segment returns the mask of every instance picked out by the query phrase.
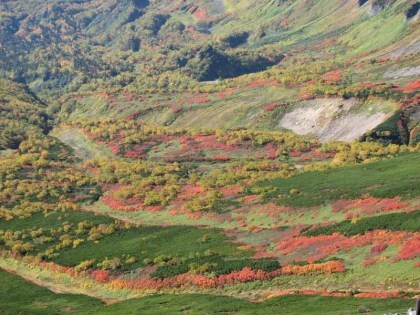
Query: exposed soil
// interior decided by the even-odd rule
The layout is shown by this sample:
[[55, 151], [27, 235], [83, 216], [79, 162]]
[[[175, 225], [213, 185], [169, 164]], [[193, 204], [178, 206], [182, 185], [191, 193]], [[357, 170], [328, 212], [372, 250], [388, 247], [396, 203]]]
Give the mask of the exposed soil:
[[89, 140], [89, 139], [81, 130], [73, 128], [59, 128], [61, 129], [56, 129], [50, 134], [57, 138], [62, 142], [69, 146], [73, 149], [76, 156], [82, 160], [87, 160], [100, 157], [101, 158], [108, 158], [112, 156], [112, 153], [107, 149], [100, 146]]
[[397, 58], [404, 55], [413, 54], [418, 54], [420, 51], [420, 40], [416, 40], [416, 41], [397, 49], [388, 54], [387, 57], [396, 58]]
[[384, 78], [399, 78], [401, 77], [420, 76], [420, 66], [416, 66], [418, 67], [411, 67], [403, 68], [395, 70], [389, 70], [384, 74]]
[[374, 128], [389, 118], [391, 113], [387, 111], [378, 111], [379, 104], [372, 105], [371, 111], [363, 112], [357, 112], [352, 110], [360, 102], [356, 99], [345, 100], [338, 98], [333, 99], [318, 99], [299, 103], [294, 110], [286, 114], [279, 122], [278, 128], [284, 128], [289, 129], [300, 135], [313, 134], [323, 141], [339, 140], [342, 141], [352, 141], [363, 135], [366, 132]]

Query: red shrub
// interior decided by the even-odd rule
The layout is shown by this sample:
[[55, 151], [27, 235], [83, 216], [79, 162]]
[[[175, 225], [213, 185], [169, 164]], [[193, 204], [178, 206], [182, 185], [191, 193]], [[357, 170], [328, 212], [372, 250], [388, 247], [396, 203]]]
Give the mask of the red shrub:
[[139, 111], [136, 111], [132, 113], [125, 116], [125, 119], [128, 120], [133, 120], [138, 118], [138, 116], [139, 116], [144, 112], [141, 110], [137, 110]]
[[420, 88], [420, 79], [416, 79], [415, 81], [410, 82], [405, 85], [403, 89], [405, 93], [413, 93], [419, 90]]
[[220, 193], [222, 193], [223, 197], [227, 198], [231, 198], [235, 197], [242, 192], [244, 188], [241, 186], [226, 186], [228, 187], [223, 187], [219, 189]]
[[409, 204], [406, 202], [402, 202], [401, 197], [387, 198], [380, 198], [368, 197], [370, 198], [351, 200], [340, 200], [333, 204], [333, 212], [347, 212], [354, 209], [360, 209], [360, 213], [367, 214], [372, 214], [379, 213], [385, 211], [392, 211], [406, 208]]
[[217, 95], [218, 98], [223, 99], [232, 95], [233, 91], [233, 89], [231, 88], [229, 89], [228, 89], [224, 91], [218, 92]]
[[376, 257], [374, 258], [368, 259], [364, 261], [361, 263], [360, 264], [361, 267], [366, 267], [374, 265], [380, 261], [380, 257]]
[[290, 156], [293, 157], [298, 157], [302, 155], [302, 152], [298, 151], [292, 151], [291, 153], [290, 151]]
[[420, 236], [416, 236], [405, 242], [403, 247], [399, 250], [399, 257], [404, 260], [410, 260], [420, 256]]
[[213, 159], [217, 161], [224, 162], [230, 161], [231, 159], [231, 157], [226, 155], [216, 155], [218, 156], [214, 156]]
[[299, 99], [302, 100], [311, 100], [316, 98], [316, 95], [313, 94], [308, 92], [301, 92], [299, 95]]
[[263, 109], [266, 111], [273, 111], [278, 105], [275, 103], [268, 105]]
[[395, 298], [399, 298], [403, 297], [403, 294], [396, 292], [382, 292], [384, 293], [378, 292], [364, 292], [355, 295], [353, 296], [360, 298], [373, 298], [382, 299]]
[[172, 108], [172, 112], [174, 113], [178, 113], [182, 111], [184, 109], [182, 107], [178, 107], [176, 108]]
[[109, 279], [109, 271], [105, 270], [94, 270], [91, 275], [94, 280], [100, 282], [104, 283], [108, 281]]
[[333, 71], [326, 73], [323, 77], [323, 81], [326, 83], [336, 84], [341, 81], [342, 77], [342, 73], [339, 71]]
[[255, 80], [250, 83], [251, 84], [246, 85], [247, 88], [257, 87], [266, 86], [278, 86], [280, 85], [277, 81], [273, 80]]
[[287, 19], [282, 20], [279, 24], [280, 26], [284, 27], [289, 23], [289, 19], [285, 18]]
[[384, 251], [384, 250], [388, 248], [388, 245], [386, 244], [378, 244], [371, 248], [370, 252], [373, 253], [380, 253]]

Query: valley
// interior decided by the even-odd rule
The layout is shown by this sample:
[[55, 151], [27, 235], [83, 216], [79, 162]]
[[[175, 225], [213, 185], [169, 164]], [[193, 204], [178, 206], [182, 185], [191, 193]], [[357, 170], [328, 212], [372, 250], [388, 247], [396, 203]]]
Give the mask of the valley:
[[0, 293], [0, 314], [361, 314], [401, 313], [414, 306], [420, 292], [420, 194], [419, 3], [411, 0], [328, 1], [324, 0], [263, 1], [245, 0], [192, 1], [188, 0], [120, 0], [47, 1], [30, 0], [0, 2]]

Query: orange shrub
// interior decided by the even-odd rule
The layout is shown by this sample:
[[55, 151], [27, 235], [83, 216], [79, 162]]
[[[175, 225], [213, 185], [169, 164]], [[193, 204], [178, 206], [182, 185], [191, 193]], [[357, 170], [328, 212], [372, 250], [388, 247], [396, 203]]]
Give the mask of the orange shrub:
[[405, 243], [403, 247], [399, 250], [399, 257], [404, 260], [410, 260], [420, 256], [420, 236], [418, 235], [412, 238], [406, 242]]
[[282, 268], [282, 273], [292, 275], [301, 275], [321, 273], [325, 274], [340, 273], [345, 272], [345, 264], [341, 261], [329, 261], [329, 262], [314, 264], [310, 264], [302, 266], [298, 265], [288, 265]]
[[109, 276], [110, 274], [108, 270], [94, 270], [91, 275], [94, 280], [100, 282], [104, 283], [108, 281], [109, 280]]

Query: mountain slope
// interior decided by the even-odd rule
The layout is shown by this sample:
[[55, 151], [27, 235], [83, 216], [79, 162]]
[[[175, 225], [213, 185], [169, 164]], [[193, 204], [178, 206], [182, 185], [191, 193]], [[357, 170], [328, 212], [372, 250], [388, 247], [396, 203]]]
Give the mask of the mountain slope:
[[419, 295], [420, 225], [420, 106], [419, 1], [409, 0], [6, 0], [0, 2], [0, 79], [0, 130], [0, 313], [112, 313], [224, 313], [253, 314], [306, 312], [310, 314], [360, 313], [381, 314], [409, 308]]
[[33, 94], [25, 86], [10, 82], [11, 81], [0, 80], [0, 150], [5, 149], [16, 149], [22, 141], [31, 136], [35, 136], [46, 132], [48, 127], [48, 117], [45, 112], [46, 106]]
[[[80, 1], [31, 1], [27, 2], [7, 1], [0, 4], [2, 43], [0, 47], [0, 62], [3, 74], [29, 84], [36, 90], [46, 92], [47, 88], [68, 88], [72, 90], [96, 78], [111, 82], [120, 76], [122, 85], [138, 80], [128, 74], [134, 72], [140, 75], [135, 66], [140, 60], [150, 66], [157, 67], [155, 75], [184, 67], [183, 63], [191, 61], [193, 74], [200, 66], [189, 59], [166, 69], [149, 58], [156, 55], [169, 56], [194, 43], [202, 45], [216, 39], [224, 44], [219, 48], [227, 52], [238, 46], [244, 47], [238, 53], [258, 49], [269, 43], [273, 44], [276, 50], [286, 53], [297, 49], [304, 53], [310, 53], [315, 45], [332, 39], [336, 41], [335, 47], [319, 53], [337, 54], [353, 56], [364, 52], [374, 56], [390, 46], [389, 53], [416, 52], [416, 38], [412, 36], [418, 28], [415, 1], [368, 1], [362, 5], [357, 1], [329, 1], [325, 0], [311, 1], [185, 1]], [[214, 64], [213, 68], [225, 69], [225, 63]], [[209, 55], [218, 56], [216, 50]], [[264, 68], [254, 67], [255, 72]], [[40, 65], [32, 67], [36, 60]], [[188, 72], [183, 74], [190, 78]], [[201, 79], [193, 75], [193, 79]], [[278, 63], [278, 59], [271, 64]]]

